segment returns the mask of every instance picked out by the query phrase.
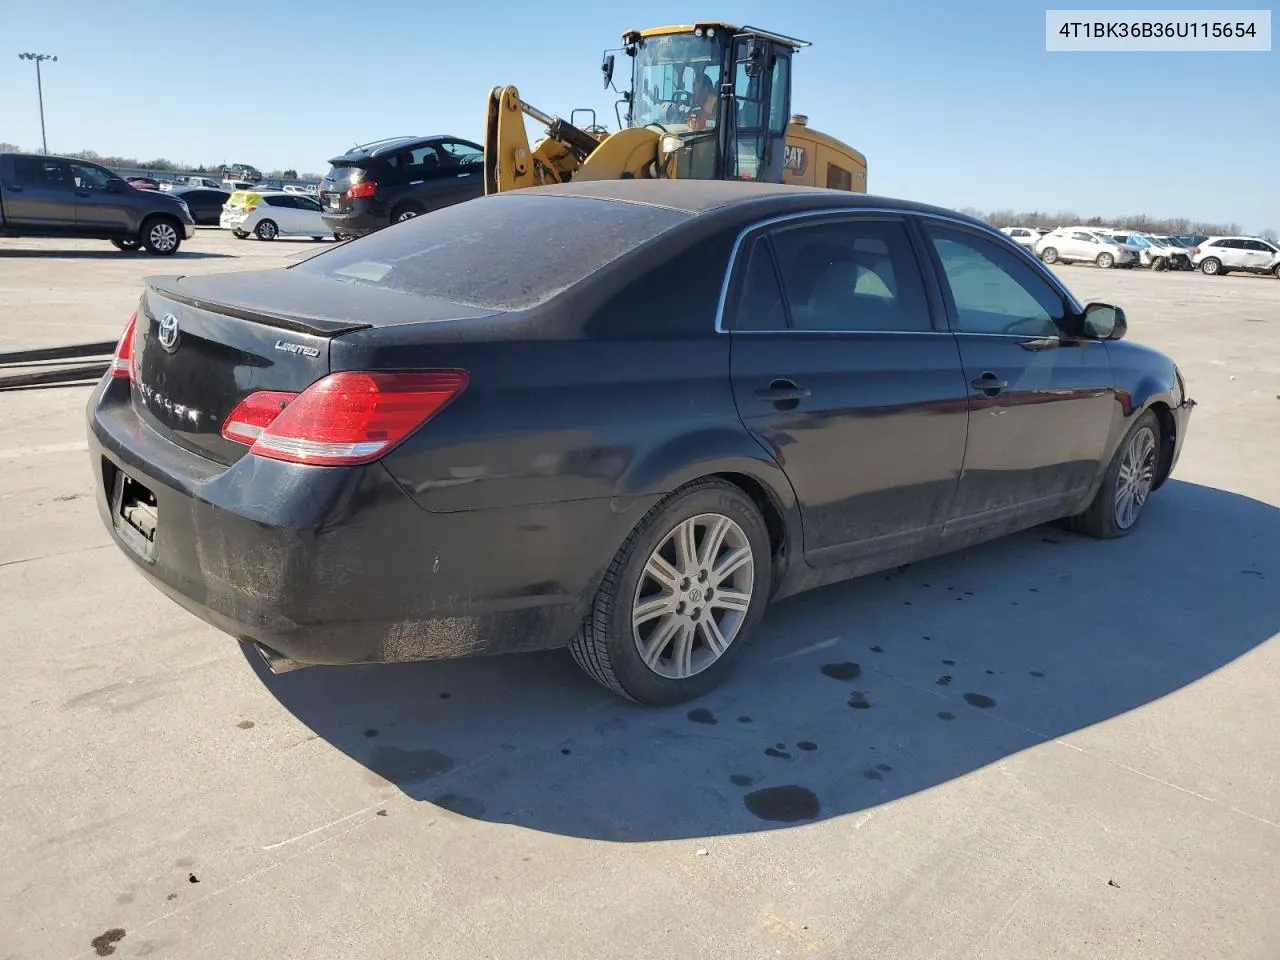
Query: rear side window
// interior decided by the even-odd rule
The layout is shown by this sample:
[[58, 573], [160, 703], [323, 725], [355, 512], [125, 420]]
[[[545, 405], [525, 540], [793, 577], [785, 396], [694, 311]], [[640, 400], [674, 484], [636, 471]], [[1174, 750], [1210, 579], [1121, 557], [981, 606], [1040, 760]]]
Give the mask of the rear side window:
[[19, 157], [13, 159], [14, 177], [20, 184], [32, 186], [70, 186], [70, 179], [66, 166], [59, 162], [27, 157]]
[[292, 269], [308, 274], [495, 310], [513, 310], [533, 307], [687, 219], [688, 215], [668, 208], [579, 197], [522, 195], [518, 192], [454, 204], [313, 256]]
[[767, 238], [761, 236], [754, 241], [747, 258], [740, 295], [733, 325], [734, 331], [781, 331], [787, 329], [788, 323], [781, 289]]
[[810, 224], [779, 230], [771, 240], [794, 330], [822, 331], [930, 331], [931, 321], [919, 268], [906, 227], [896, 220], [848, 220]]

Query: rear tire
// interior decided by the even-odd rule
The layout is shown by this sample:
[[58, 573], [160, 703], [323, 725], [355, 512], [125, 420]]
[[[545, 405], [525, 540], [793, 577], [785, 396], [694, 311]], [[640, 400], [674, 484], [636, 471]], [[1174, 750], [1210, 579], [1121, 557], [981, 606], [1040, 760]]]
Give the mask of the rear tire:
[[278, 227], [275, 222], [269, 219], [264, 219], [257, 224], [254, 231], [255, 236], [260, 240], [269, 241], [276, 239], [279, 233]]
[[1101, 539], [1115, 538], [1127, 535], [1137, 526], [1152, 489], [1159, 464], [1161, 446], [1160, 425], [1155, 413], [1148, 409], [1136, 419], [1117, 448], [1094, 498], [1084, 511], [1066, 519], [1066, 526], [1075, 532]]
[[1201, 261], [1200, 268], [1202, 273], [1212, 276], [1220, 274], [1222, 266], [1221, 261], [1213, 257], [1209, 257]]
[[419, 206], [415, 204], [405, 204], [396, 208], [391, 215], [391, 224], [398, 223], [422, 215], [425, 211]]
[[168, 256], [177, 252], [182, 242], [182, 228], [178, 220], [165, 216], [154, 216], [143, 223], [140, 233], [140, 242], [149, 254], [160, 256]]
[[766, 608], [771, 588], [771, 557], [768, 531], [757, 507], [741, 489], [721, 480], [703, 479], [678, 489], [658, 504], [637, 524], [608, 567], [588, 613], [569, 650], [583, 672], [618, 696], [646, 705], [672, 705], [703, 695], [723, 682]]

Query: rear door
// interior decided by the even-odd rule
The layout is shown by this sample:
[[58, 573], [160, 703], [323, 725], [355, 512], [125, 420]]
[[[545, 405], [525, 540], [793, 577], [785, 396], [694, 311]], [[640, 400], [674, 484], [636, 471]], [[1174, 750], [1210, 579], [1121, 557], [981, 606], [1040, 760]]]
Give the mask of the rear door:
[[931, 218], [920, 219], [932, 253], [964, 367], [970, 410], [967, 449], [953, 511], [953, 526], [959, 530], [1023, 517], [1029, 512], [1052, 512], [1060, 502], [1090, 486], [1097, 473], [1116, 414], [1117, 400], [1106, 343], [1068, 335], [1070, 306], [1056, 288], [1017, 253], [973, 228]]
[[742, 421], [781, 464], [797, 494], [803, 519], [805, 560], [820, 565], [919, 550], [938, 538], [951, 506], [963, 460], [967, 420], [966, 393], [955, 341], [931, 310], [917, 253], [903, 217], [868, 213], [790, 220], [759, 232], [740, 246], [726, 316], [732, 330], [731, 381]]
[[6, 157], [3, 175], [3, 198], [6, 220], [9, 224], [52, 230], [69, 230], [75, 227], [75, 193], [69, 165], [65, 162], [49, 158], [29, 156]]

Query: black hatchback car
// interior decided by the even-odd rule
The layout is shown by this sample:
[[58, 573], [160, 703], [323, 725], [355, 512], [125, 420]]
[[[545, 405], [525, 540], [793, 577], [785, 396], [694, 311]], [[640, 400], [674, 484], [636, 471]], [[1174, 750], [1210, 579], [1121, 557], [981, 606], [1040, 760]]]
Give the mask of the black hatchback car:
[[331, 168], [320, 184], [318, 192], [324, 221], [331, 231], [342, 236], [364, 236], [393, 223], [484, 195], [483, 146], [447, 134], [425, 137], [398, 137], [363, 145], [330, 160]]
[[524, 189], [456, 205], [278, 270], [149, 280], [108, 373], [87, 402], [88, 433], [99, 514], [121, 550], [159, 589], [209, 623], [258, 647], [273, 668], [455, 657], [568, 646], [584, 671], [612, 691], [647, 704], [678, 703], [720, 683], [771, 600], [1056, 520], [1103, 539], [1128, 534], [1177, 462], [1193, 406], [1173, 361], [1128, 340], [1121, 308], [1080, 302], [1036, 259], [984, 223], [940, 208], [839, 191], [751, 183], [626, 180]]

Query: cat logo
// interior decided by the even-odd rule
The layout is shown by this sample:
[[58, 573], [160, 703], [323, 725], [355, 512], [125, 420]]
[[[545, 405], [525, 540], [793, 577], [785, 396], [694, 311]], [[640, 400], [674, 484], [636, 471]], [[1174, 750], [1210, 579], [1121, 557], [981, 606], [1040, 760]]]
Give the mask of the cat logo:
[[797, 175], [803, 175], [807, 166], [807, 151], [803, 147], [795, 145], [786, 145], [784, 155], [784, 168]]

